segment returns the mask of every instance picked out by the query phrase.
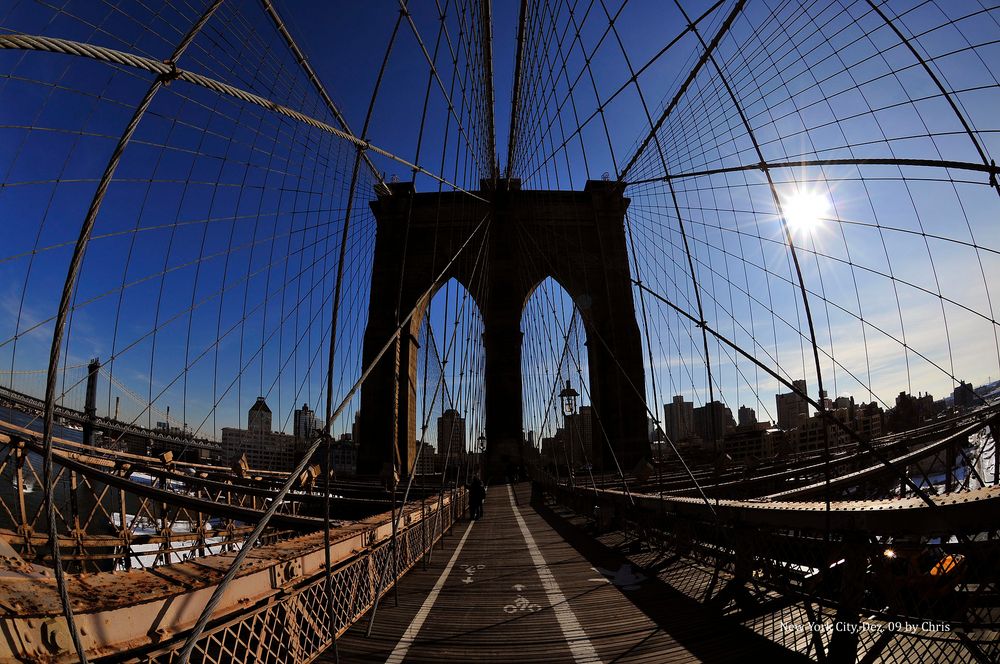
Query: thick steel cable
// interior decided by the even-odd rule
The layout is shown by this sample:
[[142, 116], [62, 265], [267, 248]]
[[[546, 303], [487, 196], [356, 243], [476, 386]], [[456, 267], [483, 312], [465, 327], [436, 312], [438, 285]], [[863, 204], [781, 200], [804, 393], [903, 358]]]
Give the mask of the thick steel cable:
[[[305, 72], [310, 82], [345, 132], [353, 135], [346, 119], [333, 101], [291, 34], [270, 0], [261, 0], [264, 9], [274, 23], [276, 28], [283, 38], [298, 63]], [[380, 172], [371, 161], [366, 153], [363, 158], [376, 181], [383, 182]], [[362, 131], [361, 136], [365, 136], [366, 132]]]
[[[68, 268], [61, 295], [54, 328], [47, 373], [43, 430], [43, 477], [45, 489], [45, 503], [54, 573], [58, 592], [74, 647], [81, 662], [87, 663], [87, 656], [76, 627], [63, 569], [56, 518], [52, 451], [56, 381], [64, 332], [72, 295], [75, 290], [84, 255], [105, 195], [127, 145], [156, 94], [170, 79], [170, 71], [159, 73], [137, 106], [109, 159], [84, 219]], [[221, 4], [223, 0], [215, 0], [176, 46], [166, 67], [173, 69], [174, 65]]]
[[[931, 159], [903, 158], [858, 158], [812, 159], [785, 161], [768, 161], [765, 166], [771, 170], [789, 168], [801, 168], [844, 165], [853, 166], [880, 165], [922, 167], [952, 169], [986, 173], [989, 177], [989, 184], [995, 187], [1000, 168], [993, 164], [984, 165], [971, 162]], [[762, 163], [754, 163], [694, 171], [690, 171], [634, 180], [625, 183], [629, 186], [691, 178], [738, 172], [757, 171], [762, 169]]]
[[[188, 636], [177, 660], [179, 664], [187, 664], [200, 637], [222, 599], [227, 587], [239, 571], [243, 563], [269, 522], [283, 502], [285, 497], [323, 441], [323, 436], [316, 436], [273, 499], [271, 503], [247, 538], [225, 574], [216, 587], [197, 622]], [[417, 312], [416, 307], [408, 313], [347, 393], [335, 411], [324, 425], [324, 429], [338, 418], [355, 394], [397, 339], [403, 329]], [[489, 214], [482, 219], [455, 253], [424, 295], [433, 292], [454, 263], [483, 227], [488, 224]]]
[[331, 134], [417, 171], [478, 200], [485, 202], [480, 196], [455, 184], [372, 143], [300, 112], [236, 87], [202, 75], [180, 69], [156, 60], [101, 47], [63, 39], [20, 34], [16, 35], [0, 35], [0, 49], [36, 50], [91, 58], [97, 60], [146, 70], [170, 80], [180, 80], [206, 88], [267, 109]]

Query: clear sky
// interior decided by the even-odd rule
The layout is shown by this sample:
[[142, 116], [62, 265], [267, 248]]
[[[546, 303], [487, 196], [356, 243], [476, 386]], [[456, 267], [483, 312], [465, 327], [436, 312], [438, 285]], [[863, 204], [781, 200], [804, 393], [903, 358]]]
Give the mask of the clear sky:
[[[791, 232], [813, 321], [826, 391], [891, 405], [899, 390], [947, 395], [958, 378], [978, 384], [1000, 376], [993, 284], [1000, 275], [1000, 197], [982, 169], [884, 163], [789, 166], [785, 162], [858, 159], [949, 161], [980, 167], [998, 152], [997, 11], [968, 1], [841, 3], [751, 0], [738, 12], [733, 1], [680, 3], [654, 0], [530, 3], [513, 173], [529, 188], [577, 188], [606, 172], [629, 183], [633, 276], [652, 292], [634, 291], [645, 343], [647, 401], [657, 410], [676, 393], [702, 404], [709, 397], [700, 330], [653, 296], [658, 294], [706, 323], [788, 378], [805, 378], [814, 397], [818, 386], [804, 301], [784, 230]], [[101, 392], [108, 408], [126, 387], [158, 410], [144, 413], [130, 396], [128, 415], [153, 422], [167, 409], [207, 436], [239, 420], [258, 394], [265, 394], [287, 429], [293, 408], [304, 401], [323, 413], [328, 332], [354, 147], [330, 133], [186, 82], [175, 81], [157, 93], [122, 158], [97, 219], [76, 292], [64, 360], [71, 367], [99, 355], [115, 378]], [[144, 70], [59, 54], [6, 50], [0, 52], [0, 224], [0, 381], [38, 392], [38, 371], [46, 366], [53, 316], [73, 244], [111, 152], [153, 76]], [[473, 4], [446, 1], [411, 3], [412, 27], [395, 2], [288, 2], [274, 4], [353, 131], [360, 136], [386, 46], [393, 46], [365, 139], [461, 188], [476, 190], [484, 168], [484, 120], [478, 62]], [[337, 126], [336, 121], [257, 2], [224, 2], [177, 64]], [[0, 7], [0, 32], [37, 34], [92, 43], [163, 61], [207, 3], [152, 9], [138, 3], [70, 2], [60, 10], [18, 0]], [[367, 206], [376, 178], [362, 167], [349, 231], [335, 370], [336, 403], [359, 375], [374, 222]], [[528, 303], [524, 320], [527, 428], [541, 428], [572, 307], [555, 282], [547, 282]], [[709, 342], [715, 395], [734, 409], [745, 403], [772, 420], [778, 383], [719, 343]], [[492, 3], [496, 147], [501, 170], [507, 167], [518, 2]], [[443, 359], [460, 286], [440, 291], [429, 317]], [[470, 314], [450, 351], [459, 363], [475, 363], [478, 322]], [[586, 382], [586, 349], [580, 336], [562, 372]], [[385, 178], [413, 179], [409, 167], [373, 153], [372, 162]], [[475, 402], [471, 370], [450, 380], [449, 392]], [[436, 191], [439, 181], [419, 173], [417, 190]], [[701, 54], [726, 25], [710, 60], [699, 65]], [[336, 426], [350, 431], [353, 405]], [[700, 16], [697, 35], [684, 28]]]

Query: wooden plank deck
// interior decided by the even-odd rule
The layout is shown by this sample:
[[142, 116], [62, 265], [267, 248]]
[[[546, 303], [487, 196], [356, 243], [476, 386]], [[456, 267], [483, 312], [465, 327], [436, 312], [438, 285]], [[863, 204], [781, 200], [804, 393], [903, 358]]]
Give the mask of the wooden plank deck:
[[[641, 579], [622, 556], [561, 526], [545, 508], [536, 509], [529, 504], [530, 487], [525, 483], [512, 490], [506, 486], [490, 486], [483, 520], [458, 524], [425, 570], [420, 565], [404, 578], [398, 589], [398, 607], [391, 592], [380, 605], [371, 637], [365, 636], [369, 615], [357, 623], [338, 643], [340, 663], [357, 662], [667, 662], [732, 661], [736, 658], [766, 659], [773, 663], [807, 661], [729, 621], [719, 619], [697, 603], [654, 579]], [[317, 661], [335, 662], [333, 649], [328, 649]]]

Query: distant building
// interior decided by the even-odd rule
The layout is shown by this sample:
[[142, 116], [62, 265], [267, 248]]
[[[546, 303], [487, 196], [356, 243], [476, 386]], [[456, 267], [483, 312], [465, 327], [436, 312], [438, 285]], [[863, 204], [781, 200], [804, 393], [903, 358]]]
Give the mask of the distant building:
[[555, 436], [550, 436], [540, 438], [541, 457], [544, 464], [558, 463], [560, 454], [558, 450], [559, 442]]
[[263, 397], [258, 397], [257, 401], [248, 411], [249, 429], [231, 428], [227, 427], [222, 429], [221, 447], [228, 460], [233, 460], [244, 455], [250, 468], [260, 470], [289, 471], [293, 469], [303, 450], [294, 437], [283, 433], [271, 431], [272, 414]]
[[565, 417], [569, 448], [569, 456], [577, 466], [582, 465], [587, 462], [594, 463], [593, 413], [591, 406], [581, 406], [578, 413]]
[[361, 440], [360, 423], [360, 410], [355, 413], [354, 421], [352, 427], [352, 440], [356, 445], [360, 445]]
[[833, 409], [853, 409], [855, 405], [853, 397], [847, 397], [841, 396], [834, 400], [833, 405]]
[[[838, 425], [829, 421], [828, 417], [816, 413], [804, 421], [792, 431], [787, 432], [786, 436], [791, 443], [792, 450], [798, 453], [808, 453], [824, 450], [827, 443], [827, 435], [829, 435], [829, 445], [831, 449], [851, 442], [849, 435]], [[847, 409], [828, 411], [845, 424], [849, 425]]]
[[[338, 474], [343, 474], [352, 475], [356, 474], [357, 458], [357, 446], [354, 442], [349, 434], [343, 434], [340, 439], [333, 443], [331, 447], [331, 460], [334, 471]], [[322, 455], [322, 448], [320, 451]]]
[[920, 393], [915, 397], [905, 392], [900, 392], [896, 399], [896, 406], [886, 414], [885, 423], [886, 432], [900, 432], [915, 428], [934, 417], [938, 413], [932, 395]]
[[307, 404], [303, 404], [301, 408], [294, 411], [293, 428], [293, 434], [296, 440], [303, 442], [312, 438], [315, 432], [322, 431], [324, 427], [321, 420], [315, 416], [315, 412], [311, 410]]
[[885, 411], [875, 402], [868, 404], [863, 403], [854, 408], [854, 417], [855, 429], [859, 435], [869, 440], [881, 436], [884, 431], [884, 427]]
[[437, 419], [437, 449], [439, 454], [450, 458], [449, 465], [454, 465], [454, 461], [460, 462], [466, 451], [466, 433], [465, 420], [455, 409], [448, 409]]
[[735, 462], [744, 462], [770, 458], [774, 456], [780, 447], [780, 442], [784, 434], [781, 430], [769, 427], [769, 423], [756, 423], [740, 426], [725, 435], [723, 446], [725, 453]]
[[738, 410], [738, 425], [741, 427], [751, 426], [757, 424], [757, 419], [755, 410], [745, 406], [740, 406]]
[[694, 433], [708, 444], [722, 439], [729, 430], [735, 428], [736, 424], [730, 409], [719, 401], [713, 401], [694, 409]]
[[[795, 392], [776, 394], [777, 427], [784, 430], [789, 430], [797, 427], [809, 417], [809, 405], [806, 399]], [[792, 384], [805, 395], [807, 383], [803, 380], [795, 380]]]
[[179, 436], [187, 435], [186, 427], [184, 428], [161, 421], [157, 421], [155, 424], [155, 428], [158, 432], [162, 432], [170, 435]]
[[418, 443], [419, 447], [419, 457], [416, 462], [415, 473], [418, 474], [429, 475], [437, 472], [438, 464], [438, 456], [433, 446], [429, 443]]
[[248, 430], [262, 432], [271, 432], [272, 428], [272, 413], [270, 409], [267, 405], [263, 396], [259, 396], [254, 405], [248, 410]]
[[970, 408], [976, 405], [977, 400], [977, 396], [972, 385], [961, 380], [959, 386], [953, 390], [953, 405], [957, 408]]
[[671, 403], [664, 405], [664, 413], [665, 433], [674, 443], [684, 440], [694, 435], [694, 407], [692, 402], [685, 401], [682, 395], [675, 395]]

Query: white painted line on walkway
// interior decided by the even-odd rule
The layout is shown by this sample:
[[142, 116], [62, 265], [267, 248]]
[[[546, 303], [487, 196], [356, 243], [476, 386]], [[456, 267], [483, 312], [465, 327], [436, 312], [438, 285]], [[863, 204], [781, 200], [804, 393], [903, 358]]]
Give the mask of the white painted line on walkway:
[[386, 660], [387, 664], [398, 664], [403, 661], [409, 649], [415, 641], [417, 635], [430, 612], [441, 590], [458, 558], [471, 531], [475, 521], [470, 521], [468, 527], [461, 538], [451, 558], [410, 624], [391, 654]]
[[576, 662], [597, 663], [601, 662], [600, 658], [563, 594], [519, 511], [515, 502], [513, 491], [508, 484], [509, 498], [515, 517], [549, 601], [553, 609], [569, 648]]

